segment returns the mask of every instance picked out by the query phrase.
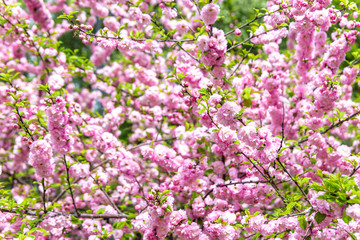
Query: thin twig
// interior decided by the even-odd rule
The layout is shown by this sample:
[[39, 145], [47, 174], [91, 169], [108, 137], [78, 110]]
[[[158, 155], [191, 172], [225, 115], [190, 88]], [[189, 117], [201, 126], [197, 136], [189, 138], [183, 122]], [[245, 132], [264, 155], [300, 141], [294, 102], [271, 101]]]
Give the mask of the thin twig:
[[131, 148], [127, 149], [127, 151], [131, 151], [136, 149], [142, 146], [148, 145], [152, 145], [150, 144], [158, 142], [169, 141], [176, 140], [176, 138], [171, 138], [167, 139], [162, 139], [154, 141], [143, 143], [140, 144]]
[[44, 213], [47, 213], [46, 204], [46, 193], [45, 182], [44, 178], [42, 178], [42, 182], [41, 180], [43, 190], [42, 197], [43, 205]]
[[[170, 39], [160, 39], [142, 38], [134, 38], [132, 37], [128, 39], [130, 39], [134, 41], [142, 42], [152, 40], [152, 41], [161, 42], [192, 42], [197, 40], [195, 39], [184, 39], [180, 40]], [[117, 40], [123, 40], [125, 39], [118, 36], [116, 37], [108, 36], [104, 36], [91, 33], [89, 33], [81, 29], [77, 30], [82, 33], [95, 38], [99, 38]]]
[[278, 163], [279, 163], [282, 168], [290, 178], [295, 184], [301, 192], [308, 204], [311, 205], [311, 204], [306, 194], [299, 184], [288, 171], [280, 160], [278, 156], [277, 159], [276, 159]]
[[[267, 16], [269, 16], [274, 13], [279, 12], [277, 11], [283, 10], [283, 8], [279, 8], [278, 10], [265, 14], [258, 16], [255, 17], [255, 18], [239, 27], [237, 27], [237, 29], [241, 29], [248, 26], [255, 21]], [[235, 32], [235, 30], [236, 29], [232, 30], [226, 33], [225, 36], [229, 35]]]
[[136, 178], [137, 177], [134, 177], [135, 181], [138, 185], [140, 190], [141, 190], [143, 197], [144, 201], [145, 200], [147, 204], [147, 206], [143, 208], [140, 212], [141, 214], [149, 205], [149, 203], [145, 195], [145, 193], [142, 186], [141, 186], [139, 182]]
[[265, 174], [261, 171], [251, 159], [251, 158], [247, 156], [247, 155], [242, 152], [240, 153], [247, 158], [259, 173], [268, 181], [280, 197], [284, 203], [288, 201], [280, 192], [278, 188], [271, 177], [268, 179]]
[[[360, 111], [358, 111], [347, 118], [338, 122], [338, 123], [332, 125], [328, 128], [321, 132], [320, 133], [320, 134], [324, 134], [335, 128], [339, 126], [343, 123], [346, 122], [352, 118], [358, 115], [359, 113], [360, 115]], [[308, 137], [307, 137], [297, 143], [300, 144], [301, 144], [307, 141], [308, 141]]]
[[110, 197], [107, 193], [95, 178], [91, 175], [89, 176], [93, 179], [100, 189], [104, 194], [107, 199], [115, 210], [120, 214], [122, 214], [121, 210], [120, 210]]
[[[21, 212], [20, 213], [21, 215], [36, 216], [41, 216], [46, 214], [48, 217], [65, 216], [74, 216], [80, 218], [89, 218], [93, 219], [98, 218], [108, 219], [113, 218], [127, 218], [127, 215], [111, 214], [77, 214], [67, 213], [48, 211], [50, 212], [45, 213], [40, 210], [27, 210], [15, 209]], [[1, 208], [0, 211], [2, 212], [6, 212], [10, 213], [19, 214], [17, 211], [13, 210], [5, 209]]]
[[218, 187], [224, 187], [233, 185], [244, 184], [254, 184], [265, 183], [269, 182], [265, 180], [259, 181], [254, 181], [248, 180], [250, 181], [233, 182], [225, 184], [219, 184], [215, 186]]
[[302, 240], [305, 240], [308, 234], [308, 233], [310, 230], [313, 224], [312, 221], [311, 223], [307, 229], [307, 230]]
[[77, 215], [79, 216], [80, 214], [76, 206], [76, 205], [73, 192], [71, 185], [69, 173], [69, 168], [66, 161], [66, 155], [64, 155], [64, 162], [66, 169], [66, 178], [68, 185], [68, 189], [69, 189], [72, 201]]
[[230, 78], [234, 75], [241, 65], [245, 59], [254, 47], [256, 45], [252, 45], [248, 52], [249, 53], [246, 53], [242, 59], [234, 70], [230, 75], [229, 78]]
[[[358, 59], [356, 60], [348, 66], [350, 68], [355, 65], [359, 63], [360, 63], [360, 59]], [[343, 74], [343, 70], [340, 71], [340, 72], [335, 75], [342, 75]]]
[[176, 45], [189, 56], [193, 59], [199, 63], [200, 63], [200, 60], [199, 60], [193, 56], [188, 52], [178, 43]]
[[343, 123], [349, 120], [359, 114], [360, 114], [360, 111], [358, 111], [347, 118], [341, 121], [340, 121], [336, 124], [331, 126], [322, 132], [321, 133], [321, 134], [325, 134], [326, 133], [334, 128], [338, 127], [339, 126]]
[[[52, 205], [60, 199], [69, 189], [69, 187], [66, 188], [55, 197], [51, 203], [51, 205]], [[102, 162], [95, 166], [91, 169], [89, 170], [92, 171], [105, 164], [109, 162], [110, 162], [110, 160], [106, 160]], [[80, 177], [73, 181], [74, 184], [79, 182], [82, 179], [87, 177]], [[90, 177], [90, 174], [89, 175]]]
[[350, 177], [352, 177], [360, 167], [359, 165], [358, 167], [354, 168], [354, 170], [352, 172], [349, 176]]
[[258, 37], [269, 32], [276, 30], [278, 30], [278, 28], [273, 28], [275, 29], [271, 29], [257, 35], [250, 36], [250, 37], [243, 41], [237, 44], [236, 44], [228, 49], [227, 50], [226, 52], [228, 52], [235, 48], [237, 48], [237, 47], [242, 45], [247, 42], [256, 37]]
[[308, 204], [311, 205], [311, 204], [306, 194], [299, 184], [293, 177], [280, 160], [280, 156], [279, 153], [282, 147], [282, 146], [284, 139], [284, 131], [285, 111], [284, 102], [282, 105], [283, 109], [282, 124], [282, 136], [279, 148], [277, 152], [278, 152], [278, 156], [277, 156], [276, 160], [280, 165], [281, 167], [295, 184], [301, 192]]
[[284, 128], [285, 115], [285, 111], [284, 102], [282, 105], [283, 109], [282, 124], [282, 133], [281, 137], [282, 136], [279, 148], [277, 152], [279, 153], [282, 147], [284, 140], [284, 130], [285, 126]]

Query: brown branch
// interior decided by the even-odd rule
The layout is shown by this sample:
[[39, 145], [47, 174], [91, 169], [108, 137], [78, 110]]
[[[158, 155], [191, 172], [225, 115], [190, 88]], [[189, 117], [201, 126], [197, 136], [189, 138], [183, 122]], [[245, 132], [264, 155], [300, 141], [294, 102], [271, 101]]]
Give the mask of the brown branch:
[[238, 120], [243, 126], [247, 126], [246, 125], [243, 121], [242, 119], [238, 119]]
[[354, 169], [349, 176], [350, 177], [352, 177], [360, 167], [359, 165], [358, 167], [354, 168]]
[[235, 48], [237, 48], [237, 47], [242, 45], [247, 42], [256, 37], [258, 37], [269, 32], [276, 30], [278, 30], [278, 28], [273, 28], [275, 29], [271, 29], [257, 35], [254, 35], [241, 42], [237, 44], [236, 44], [228, 49], [227, 50], [226, 52], [228, 52]]
[[194, 60], [198, 62], [199, 64], [200, 62], [200, 60], [199, 60], [193, 56], [188, 52], [178, 43], [176, 45], [189, 56]]
[[41, 182], [43, 189], [42, 197], [43, 205], [44, 212], [47, 213], [46, 204], [46, 194], [45, 181], [43, 177]]
[[136, 149], [142, 146], [148, 145], [152, 145], [150, 144], [158, 142], [169, 141], [176, 140], [176, 138], [171, 138], [167, 139], [162, 139], [154, 141], [143, 143], [140, 144], [131, 148], [127, 149], [127, 151], [131, 151]]
[[253, 184], [251, 183], [257, 184], [261, 183], [265, 183], [269, 182], [264, 180], [262, 181], [254, 181], [248, 180], [250, 181], [235, 182], [224, 184], [219, 184], [215, 186], [218, 187], [225, 187], [233, 185], [244, 184]]
[[305, 240], [307, 237], [308, 233], [313, 225], [312, 221], [309, 227], [308, 227], [306, 232], [305, 235], [304, 235], [302, 240]]
[[[321, 132], [320, 133], [320, 134], [324, 134], [335, 128], [339, 126], [343, 123], [346, 122], [352, 118], [360, 114], [360, 111], [357, 111], [357, 112], [353, 114], [345, 119], [340, 121], [337, 123], [332, 125], [328, 128]], [[307, 141], [308, 141], [308, 137], [307, 137], [297, 143], [300, 144], [301, 144]]]
[[276, 159], [278, 163], [279, 163], [282, 168], [290, 178], [295, 184], [297, 187], [301, 192], [308, 204], [311, 205], [311, 204], [306, 194], [299, 184], [287, 170], [280, 160], [278, 156], [277, 159]]
[[282, 105], [283, 109], [282, 124], [282, 136], [279, 148], [277, 152], [278, 152], [278, 156], [277, 156], [276, 160], [280, 165], [281, 167], [295, 184], [301, 192], [308, 204], [311, 205], [311, 204], [307, 196], [304, 191], [299, 184], [293, 177], [280, 160], [280, 158], [279, 153], [282, 147], [282, 146], [284, 139], [284, 131], [285, 111], [284, 102]]
[[279, 148], [277, 152], [279, 153], [282, 147], [284, 140], [284, 130], [285, 126], [284, 128], [285, 115], [285, 111], [284, 102], [282, 105], [283, 109], [282, 124], [282, 133], [281, 137], [282, 135], [281, 142]]
[[338, 127], [339, 126], [343, 123], [349, 120], [359, 114], [360, 114], [360, 111], [358, 111], [347, 118], [338, 122], [338, 123], [331, 126], [325, 130], [321, 132], [321, 134], [325, 134], [326, 133], [334, 128]]
[[25, 124], [19, 111], [17, 106], [16, 105], [15, 109], [21, 123], [23, 125], [19, 127], [23, 127], [25, 130], [25, 131], [30, 137], [32, 141], [36, 141], [35, 140], [33, 136], [28, 129]]
[[234, 75], [241, 65], [245, 59], [254, 47], [256, 45], [252, 45], [248, 52], [249, 53], [246, 53], [242, 59], [234, 70], [230, 75], [229, 78], [230, 78]]
[[66, 179], [68, 184], [68, 188], [70, 192], [71, 197], [76, 213], [79, 216], [80, 215], [78, 210], [76, 206], [73, 192], [71, 185], [69, 173], [69, 168], [66, 161], [66, 157], [64, 154], [64, 162], [66, 169]]
[[256, 165], [247, 155], [242, 152], [240, 153], [247, 158], [259, 173], [268, 181], [280, 197], [284, 203], [288, 201], [280, 192], [278, 188], [271, 177], [269, 176], [270, 178], [268, 179], [267, 177]]
[[136, 178], [137, 177], [134, 177], [135, 181], [138, 185], [140, 190], [141, 190], [143, 197], [144, 201], [145, 200], [147, 204], [147, 206], [143, 208], [140, 212], [141, 213], [149, 206], [149, 202], [146, 197], [145, 194], [145, 193], [142, 186], [141, 186], [139, 182]]
[[[359, 63], [360, 63], [360, 59], [356, 60], [347, 67], [351, 67], [350, 68]], [[343, 74], [343, 70], [342, 70], [338, 73], [336, 74], [338, 75], [342, 75]]]
[[[265, 17], [268, 16], [270, 16], [272, 14], [280, 11], [284, 9], [283, 8], [279, 8], [278, 10], [265, 14], [257, 16], [253, 19], [247, 23], [246, 23], [239, 27], [237, 27], [237, 29], [241, 29], [248, 26], [255, 21]], [[234, 30], [232, 30], [226, 33], [225, 36], [229, 35], [235, 32], [235, 28]], [[290, 7], [289, 5], [288, 7]]]
[[[69, 187], [68, 187], [65, 189], [56, 196], [51, 203], [51, 205], [52, 205], [60, 199], [67, 191], [68, 189], [69, 191]], [[106, 160], [102, 162], [92, 168], [91, 171], [92, 171], [101, 166], [109, 162], [110, 162], [110, 160]], [[78, 182], [82, 179], [86, 177], [80, 177], [73, 181], [74, 184]]]
[[[64, 216], [72, 216], [80, 218], [101, 218], [105, 219], [116, 218], [127, 218], [127, 215], [113, 214], [76, 214], [68, 213], [56, 212], [50, 211], [46, 213], [40, 210], [27, 210], [15, 209], [19, 211], [21, 215], [36, 216], [41, 216], [45, 215], [49, 217]], [[20, 214], [14, 210], [5, 209], [1, 208], [0, 211], [2, 212], [6, 212], [16, 214]]]
[[[170, 39], [160, 39], [142, 38], [132, 38], [132, 37], [128, 39], [130, 39], [134, 41], [137, 41], [142, 42], [150, 40], [158, 42], [192, 42], [196, 40], [197, 39], [184, 39], [180, 40]], [[82, 33], [95, 38], [100, 38], [118, 40], [123, 40], [123, 38], [119, 37], [106, 36], [98, 35], [91, 33], [89, 33], [80, 28], [80, 25], [78, 31], [80, 31]]]
[[91, 175], [89, 176], [93, 179], [100, 189], [104, 194], [107, 199], [115, 210], [120, 214], [122, 214], [121, 210], [120, 210], [110, 197], [107, 193], [95, 178]]

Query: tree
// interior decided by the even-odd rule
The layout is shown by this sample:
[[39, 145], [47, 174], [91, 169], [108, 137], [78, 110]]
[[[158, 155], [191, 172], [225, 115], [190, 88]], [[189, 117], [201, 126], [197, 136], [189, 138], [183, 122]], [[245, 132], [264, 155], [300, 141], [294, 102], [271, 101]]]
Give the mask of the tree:
[[2, 103], [0, 116], [1, 136], [1, 172], [0, 229], [2, 238], [23, 239], [325, 239], [355, 239], [360, 238], [359, 105], [358, 91], [359, 53], [355, 43], [359, 34], [358, 7], [355, 1], [308, 0], [268, 0], [266, 7], [238, 19], [236, 14], [222, 16], [220, 10], [235, 8], [236, 1], [215, 2], [206, 0], [126, 1], [122, 0], [82, 1], [3, 0], [0, 4], [0, 94]]

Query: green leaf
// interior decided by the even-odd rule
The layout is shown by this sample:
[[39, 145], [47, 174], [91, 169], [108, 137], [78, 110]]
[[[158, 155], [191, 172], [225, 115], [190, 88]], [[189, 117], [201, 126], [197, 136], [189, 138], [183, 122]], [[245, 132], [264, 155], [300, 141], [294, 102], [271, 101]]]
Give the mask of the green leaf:
[[79, 219], [74, 216], [71, 216], [71, 220], [73, 224], [80, 225], [82, 222], [83, 221]]
[[6, 102], [2, 104], [7, 105], [13, 107], [15, 106], [13, 104], [9, 102]]
[[114, 229], [120, 229], [124, 228], [124, 227], [126, 223], [127, 222], [115, 222], [113, 225]]
[[333, 148], [332, 147], [328, 147], [326, 151], [326, 152], [330, 154], [331, 153], [333, 152]]
[[170, 193], [170, 190], [166, 190], [162, 192], [162, 195], [166, 195]]
[[344, 222], [348, 224], [352, 219], [351, 217], [346, 214], [346, 211], [343, 211], [343, 215], [342, 218], [344, 221]]
[[41, 75], [40, 80], [42, 81], [46, 78], [47, 74], [45, 73]]
[[348, 232], [349, 236], [354, 240], [357, 240], [357, 237], [352, 233]]
[[131, 229], [132, 227], [132, 225], [130, 221], [126, 221], [125, 223], [128, 228]]
[[131, 98], [129, 98], [128, 100], [127, 98], [126, 105], [129, 106], [131, 105]]
[[204, 108], [201, 109], [197, 112], [200, 114], [201, 114], [207, 110]]
[[44, 229], [40, 228], [34, 228], [32, 229], [28, 232], [28, 236], [29, 235], [37, 231], [38, 231], [42, 232], [45, 236], [51, 234]]
[[204, 95], [208, 95], [209, 93], [208, 89], [203, 88], [198, 90], [200, 94]]
[[315, 221], [319, 224], [326, 218], [326, 214], [323, 214], [319, 212], [318, 211], [315, 215]]
[[171, 211], [171, 206], [169, 205], [166, 206], [168, 207], [164, 210], [167, 212], [171, 212], [172, 210]]
[[360, 199], [358, 198], [353, 198], [355, 199], [351, 199], [347, 200], [347, 203], [360, 204]]
[[10, 221], [11, 224], [15, 222], [17, 219], [18, 215], [15, 215], [15, 217], [14, 215]]
[[98, 209], [96, 213], [98, 214], [102, 214], [105, 213], [105, 209], [101, 208], [99, 210]]
[[300, 215], [302, 216], [298, 216], [299, 223], [301, 228], [305, 230], [306, 230], [307, 226], [307, 222], [304, 215]]
[[190, 200], [190, 204], [192, 204], [195, 199], [196, 198], [201, 195], [196, 192], [194, 190], [192, 193], [192, 199]]
[[213, 169], [207, 169], [205, 172], [205, 174], [206, 176], [210, 174], [213, 174], [214, 173]]
[[128, 219], [132, 219], [137, 217], [137, 214], [133, 213], [129, 213], [127, 217]]

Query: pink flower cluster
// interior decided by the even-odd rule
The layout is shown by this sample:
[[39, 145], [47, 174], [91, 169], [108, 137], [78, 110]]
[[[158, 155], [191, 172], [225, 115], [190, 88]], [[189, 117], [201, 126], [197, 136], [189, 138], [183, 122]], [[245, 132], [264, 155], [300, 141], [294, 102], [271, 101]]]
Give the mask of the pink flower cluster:
[[67, 104], [63, 98], [58, 97], [55, 104], [51, 106], [46, 109], [46, 115], [48, 119], [48, 129], [50, 134], [52, 147], [53, 147], [54, 151], [63, 155], [71, 151], [71, 145], [73, 141], [72, 137], [70, 135], [72, 132], [72, 128], [69, 124], [69, 114], [65, 106]]
[[224, 63], [225, 59], [225, 54], [227, 47], [227, 42], [223, 31], [212, 27], [212, 35], [210, 32], [210, 36], [202, 35], [198, 38], [197, 43], [198, 48], [204, 53], [202, 56], [201, 61], [207, 66], [214, 66], [214, 70], [213, 72], [214, 76], [219, 78], [223, 77], [225, 73], [223, 67], [219, 67]]
[[157, 145], [154, 149], [147, 147], [143, 147], [141, 151], [143, 156], [158, 164], [168, 171], [173, 171], [173, 172], [177, 171], [180, 166], [180, 164], [182, 160], [181, 156], [177, 156], [175, 151], [163, 145]]
[[239, 105], [235, 102], [228, 101], [221, 106], [216, 114], [217, 121], [222, 125], [232, 127], [230, 128], [235, 129], [238, 127], [239, 123], [240, 122], [236, 119], [235, 118], [238, 113], [239, 115], [239, 113], [241, 109]]
[[[16, 5], [17, 0], [5, 0], [0, 5], [0, 68], [0, 101], [7, 103], [0, 106], [0, 182], [7, 182], [0, 205], [0, 238], [22, 238], [26, 234], [35, 239], [142, 239], [225, 240], [258, 238], [271, 239], [341, 239], [360, 238], [360, 208], [358, 190], [360, 184], [359, 155], [360, 151], [358, 93], [359, 54], [350, 52], [356, 47], [360, 27], [358, 7], [351, 1], [311, 0], [268, 0], [266, 10], [259, 10], [259, 16], [242, 23], [232, 22], [229, 33], [214, 27], [222, 6], [231, 2], [207, 2], [187, 0], [148, 0], [130, 3], [126, 0], [24, 1], [28, 11]], [[58, 42], [70, 32], [84, 44], [76, 54], [68, 49], [72, 44]], [[69, 16], [52, 21], [60, 10]], [[91, 49], [90, 57], [83, 57], [84, 49]], [[50, 89], [43, 90], [46, 80]], [[245, 48], [252, 50], [246, 55]]]
[[46, 30], [49, 30], [53, 28], [54, 22], [52, 19], [51, 13], [50, 12], [46, 7], [43, 1], [44, 0], [26, 0], [24, 1], [28, 9], [31, 16], [35, 21], [39, 23], [40, 26]]
[[43, 178], [47, 178], [52, 175], [52, 174], [54, 170], [54, 166], [53, 159], [52, 160], [53, 153], [52, 148], [48, 141], [43, 139], [44, 140], [37, 140], [33, 142], [30, 146], [29, 163], [30, 165], [34, 167], [35, 170], [38, 177]]
[[216, 21], [217, 16], [220, 10], [219, 6], [211, 3], [204, 6], [201, 11], [201, 16], [203, 20], [206, 25], [211, 25], [215, 23]]

